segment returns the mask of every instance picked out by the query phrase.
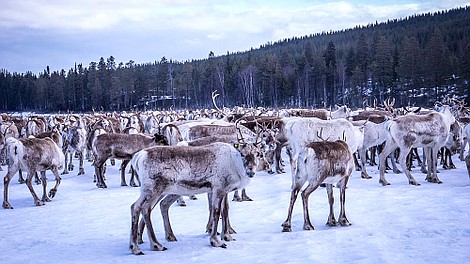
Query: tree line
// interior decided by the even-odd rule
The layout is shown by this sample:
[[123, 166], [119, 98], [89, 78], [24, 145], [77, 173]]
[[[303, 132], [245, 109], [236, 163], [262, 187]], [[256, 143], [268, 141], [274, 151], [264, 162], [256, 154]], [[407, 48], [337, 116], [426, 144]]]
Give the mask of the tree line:
[[11, 73], [6, 69], [0, 70], [0, 110], [7, 111], [86, 111], [97, 110], [110, 111], [190, 108], [213, 108], [211, 94], [216, 90], [220, 95], [217, 99], [218, 106], [270, 107], [274, 108], [285, 107], [317, 108], [348, 104], [351, 108], [362, 107], [365, 102], [371, 105], [375, 101], [381, 102], [388, 98], [396, 98], [396, 105], [428, 106], [448, 94], [470, 101], [470, 11], [468, 7], [424, 14], [332, 32], [325, 32], [266, 43], [255, 49], [216, 56], [210, 51], [207, 59], [178, 62], [165, 57], [150, 63], [137, 64], [133, 61], [117, 63], [113, 56], [101, 57], [98, 62], [91, 62], [87, 65], [77, 64], [68, 70], [52, 71], [47, 66], [42, 73]]

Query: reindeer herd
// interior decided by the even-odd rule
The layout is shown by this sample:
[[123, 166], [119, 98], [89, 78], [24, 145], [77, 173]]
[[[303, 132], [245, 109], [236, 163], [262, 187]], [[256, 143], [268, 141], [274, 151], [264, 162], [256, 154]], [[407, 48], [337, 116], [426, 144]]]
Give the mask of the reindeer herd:
[[[159, 202], [164, 224], [165, 236], [168, 241], [176, 241], [169, 219], [169, 208], [175, 201], [185, 206], [183, 195], [195, 199], [196, 194], [208, 193], [209, 217], [206, 230], [210, 235], [210, 245], [226, 248], [224, 241], [231, 241], [235, 230], [230, 226], [228, 193], [234, 192], [234, 201], [252, 201], [245, 188], [256, 172], [265, 170], [269, 173], [284, 173], [286, 164], [282, 157], [289, 157], [292, 179], [292, 191], [286, 220], [282, 225], [282, 232], [290, 232], [293, 207], [300, 191], [302, 198], [305, 230], [315, 229], [310, 221], [308, 205], [309, 195], [322, 185], [326, 187], [330, 209], [327, 225], [351, 225], [345, 213], [345, 193], [348, 181], [354, 169], [361, 171], [362, 178], [370, 179], [366, 165], [378, 165], [380, 174], [379, 184], [386, 186], [385, 171], [392, 166], [394, 172], [399, 173], [398, 163], [412, 185], [420, 185], [410, 172], [416, 161], [426, 175], [426, 182], [442, 183], [437, 175], [438, 165], [443, 163], [443, 168], [452, 168], [452, 156], [457, 153], [459, 159], [465, 160], [470, 178], [470, 153], [466, 149], [470, 141], [470, 116], [462, 101], [447, 98], [444, 104], [437, 104], [433, 109], [409, 108], [394, 108], [394, 100], [386, 100], [382, 106], [368, 107], [352, 111], [344, 105], [335, 110], [317, 109], [274, 109], [218, 108], [215, 99], [217, 94], [213, 93], [214, 109], [170, 111], [123, 112], [119, 113], [61, 114], [17, 116], [8, 114], [1, 115], [0, 136], [0, 156], [2, 165], [7, 165], [7, 173], [4, 179], [4, 193], [3, 208], [13, 209], [8, 200], [9, 184], [15, 174], [19, 174], [18, 182], [27, 184], [36, 205], [41, 206], [56, 196], [61, 180], [60, 175], [74, 172], [74, 161], [78, 160], [78, 175], [85, 174], [84, 161], [92, 162], [94, 169], [94, 181], [98, 188], [106, 188], [106, 166], [114, 165], [116, 159], [120, 160], [121, 186], [127, 186], [126, 173], [131, 173], [130, 186], [140, 186], [140, 197], [131, 206], [130, 250], [134, 255], [144, 254], [139, 246], [146, 226], [151, 249], [159, 251], [167, 249], [157, 241], [151, 220], [151, 211]], [[340, 190], [340, 213], [337, 221], [333, 212], [333, 185]], [[51, 170], [56, 180], [55, 186], [47, 193], [46, 170]], [[40, 200], [33, 187], [32, 181], [42, 185], [43, 192]], [[219, 240], [218, 233], [219, 218], [222, 226]], [[28, 173], [25, 180], [23, 172]]]

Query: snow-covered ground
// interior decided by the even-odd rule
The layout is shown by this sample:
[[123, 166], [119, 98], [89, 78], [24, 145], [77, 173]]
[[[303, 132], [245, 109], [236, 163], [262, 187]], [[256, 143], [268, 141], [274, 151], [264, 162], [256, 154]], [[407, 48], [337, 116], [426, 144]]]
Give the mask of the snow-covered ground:
[[[77, 168], [68, 175], [63, 175], [57, 196], [43, 207], [33, 206], [33, 200], [27, 187], [18, 183], [16, 175], [11, 182], [9, 201], [15, 209], [9, 210], [0, 209], [0, 263], [134, 263], [142, 261], [149, 263], [356, 263], [468, 263], [470, 259], [470, 181], [464, 164], [454, 156], [457, 170], [440, 170], [439, 176], [443, 185], [424, 182], [425, 175], [415, 169], [411, 171], [422, 186], [409, 186], [405, 175], [389, 173], [385, 176], [392, 185], [384, 187], [379, 184], [377, 168], [367, 167], [374, 179], [368, 180], [361, 179], [358, 171], [353, 173], [346, 192], [346, 213], [352, 225], [348, 227], [325, 227], [328, 214], [328, 204], [326, 192], [322, 187], [310, 196], [311, 220], [316, 229], [312, 231], [304, 231], [301, 200], [297, 199], [292, 224], [293, 232], [283, 234], [281, 225], [285, 219], [290, 197], [290, 173], [271, 175], [261, 171], [255, 175], [247, 189], [254, 202], [231, 202], [230, 214], [232, 225], [237, 232], [234, 243], [229, 241], [226, 249], [211, 247], [205, 229], [208, 214], [206, 194], [193, 201], [186, 199], [187, 207], [171, 206], [170, 217], [178, 242], [165, 242], [159, 207], [152, 214], [157, 238], [168, 250], [161, 252], [149, 251], [148, 236], [144, 233], [143, 256], [133, 256], [129, 250], [130, 216], [130, 205], [138, 198], [139, 188], [119, 186], [119, 166], [107, 166], [107, 189], [98, 189], [93, 182], [93, 167], [86, 162], [86, 175], [77, 176]], [[48, 171], [48, 189], [53, 186], [53, 175]], [[339, 208], [338, 190], [335, 190], [336, 213]], [[39, 186], [35, 186], [38, 195], [42, 192]]]

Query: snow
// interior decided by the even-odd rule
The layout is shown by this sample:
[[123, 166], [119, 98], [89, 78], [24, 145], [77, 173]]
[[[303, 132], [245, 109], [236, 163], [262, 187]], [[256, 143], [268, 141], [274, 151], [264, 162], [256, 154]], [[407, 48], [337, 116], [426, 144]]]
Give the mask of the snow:
[[[32, 197], [26, 186], [18, 183], [15, 175], [10, 185], [9, 200], [14, 210], [0, 209], [0, 239], [1, 263], [132, 263], [139, 261], [161, 263], [363, 263], [467, 263], [470, 259], [470, 181], [464, 164], [454, 155], [457, 170], [440, 170], [439, 176], [443, 184], [424, 182], [425, 175], [414, 168], [412, 172], [422, 186], [410, 186], [405, 175], [389, 173], [385, 176], [392, 185], [383, 187], [378, 182], [378, 168], [367, 166], [373, 180], [362, 179], [359, 172], [353, 172], [346, 191], [346, 213], [352, 225], [347, 227], [329, 227], [325, 225], [328, 215], [328, 204], [326, 192], [322, 187], [310, 196], [310, 218], [316, 230], [304, 231], [301, 198], [297, 199], [292, 221], [293, 232], [283, 234], [281, 225], [286, 218], [290, 195], [291, 173], [270, 175], [265, 172], [258, 172], [247, 188], [248, 195], [255, 200], [251, 202], [230, 202], [230, 220], [237, 234], [232, 235], [237, 241], [227, 242], [227, 249], [211, 247], [205, 229], [208, 213], [206, 195], [199, 195], [197, 200], [186, 199], [187, 207], [172, 206], [169, 214], [178, 242], [167, 242], [164, 238], [163, 227], [158, 206], [152, 215], [157, 239], [168, 249], [162, 252], [149, 250], [148, 236], [144, 233], [143, 256], [132, 255], [129, 249], [130, 221], [130, 205], [139, 197], [139, 188], [120, 186], [119, 165], [107, 166], [107, 189], [98, 189], [92, 181], [94, 170], [90, 163], [86, 163], [86, 174], [77, 176], [78, 161], [74, 160], [75, 170], [66, 175], [62, 175], [62, 181], [55, 199], [41, 207], [34, 206]], [[339, 191], [335, 188], [335, 208], [337, 217], [339, 207]], [[53, 175], [48, 171], [48, 190], [53, 186]], [[35, 186], [36, 192], [42, 194], [41, 186]]]

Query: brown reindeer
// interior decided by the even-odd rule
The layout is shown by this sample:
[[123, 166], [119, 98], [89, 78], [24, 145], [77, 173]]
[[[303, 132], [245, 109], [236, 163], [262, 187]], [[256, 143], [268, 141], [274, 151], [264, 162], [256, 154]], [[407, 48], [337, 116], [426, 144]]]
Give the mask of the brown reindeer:
[[170, 223], [168, 213], [169, 206], [181, 195], [188, 195], [204, 193], [210, 193], [209, 206], [210, 211], [209, 224], [211, 232], [210, 239], [210, 244], [215, 247], [227, 247], [217, 236], [217, 226], [222, 212], [223, 229], [221, 235], [222, 239], [228, 241], [233, 240], [229, 233], [230, 227], [228, 220], [227, 194], [233, 190], [243, 188], [255, 174], [254, 164], [246, 161], [246, 159], [253, 159], [256, 154], [257, 148], [253, 148], [252, 144], [244, 145], [240, 144], [237, 149], [226, 143], [214, 143], [209, 145], [197, 147], [181, 146], [159, 146], [145, 149], [136, 153], [131, 163], [137, 174], [142, 178], [141, 195], [131, 207], [131, 225], [130, 248], [133, 254], [139, 255], [143, 253], [139, 246], [139, 218], [142, 213], [147, 229], [151, 249], [159, 251], [167, 249], [157, 241], [151, 220], [151, 212], [154, 206], [165, 197], [166, 201], [161, 203], [161, 209], [167, 240], [176, 241]]
[[[96, 136], [92, 144], [92, 148], [94, 156], [94, 160], [95, 174], [97, 178], [97, 182], [96, 184], [98, 188], [107, 188], [107, 187], [104, 181], [104, 166], [107, 159], [111, 158], [122, 159], [121, 168], [121, 186], [127, 186], [125, 179], [125, 168], [134, 154], [142, 149], [158, 145], [168, 145], [167, 139], [162, 135], [156, 134], [151, 136], [143, 134], [128, 134], [107, 133]], [[130, 185], [136, 187], [133, 176], [131, 179]]]

